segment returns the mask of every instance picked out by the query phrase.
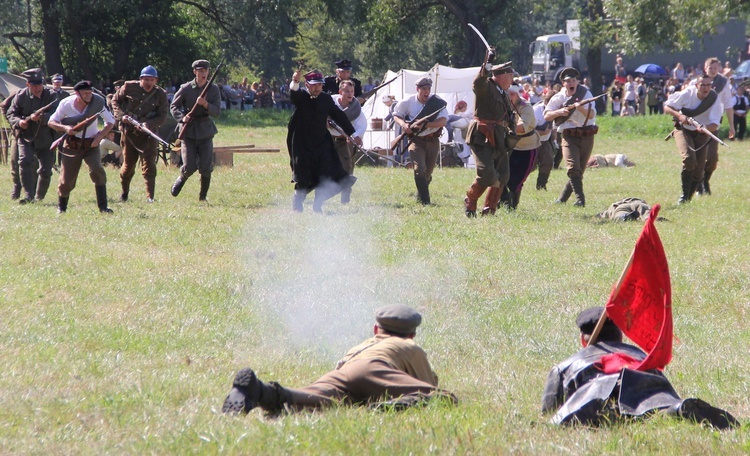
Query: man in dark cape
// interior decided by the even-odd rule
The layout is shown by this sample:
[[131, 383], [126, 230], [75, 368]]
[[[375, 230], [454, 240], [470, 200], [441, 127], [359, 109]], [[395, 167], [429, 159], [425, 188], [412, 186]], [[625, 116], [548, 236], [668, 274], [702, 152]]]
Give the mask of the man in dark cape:
[[345, 113], [338, 108], [330, 95], [322, 92], [323, 76], [319, 71], [315, 70], [304, 75], [305, 81], [304, 89], [300, 84], [301, 75], [299, 71], [295, 72], [290, 87], [290, 98], [295, 109], [290, 120], [287, 141], [295, 189], [293, 208], [295, 212], [302, 212], [304, 199], [310, 191], [316, 190], [313, 208], [314, 212], [321, 212], [323, 202], [353, 185], [356, 179], [345, 171], [335, 150], [333, 140], [327, 128], [328, 117], [335, 121], [350, 137], [355, 130]]
[[730, 414], [699, 399], [691, 398], [682, 400], [664, 374], [656, 369], [643, 372], [626, 368], [614, 374], [605, 374], [598, 366], [604, 356], [615, 353], [625, 354], [637, 360], [643, 360], [647, 355], [636, 346], [623, 343], [621, 330], [608, 318], [596, 342], [589, 345], [590, 337], [604, 310], [601, 306], [585, 310], [578, 315], [576, 322], [581, 332], [581, 343], [584, 348], [553, 368], [548, 375], [542, 401], [542, 412], [557, 411], [551, 421], [556, 424], [578, 424], [597, 425], [612, 423], [625, 417], [638, 418], [659, 411], [700, 423], [705, 423], [719, 429], [724, 429], [738, 426], [739, 422]]

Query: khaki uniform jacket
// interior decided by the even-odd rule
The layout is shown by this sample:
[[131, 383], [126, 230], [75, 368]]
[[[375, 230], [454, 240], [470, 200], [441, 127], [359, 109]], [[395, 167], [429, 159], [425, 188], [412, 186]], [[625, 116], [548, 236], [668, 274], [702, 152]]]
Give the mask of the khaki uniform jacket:
[[[493, 81], [485, 68], [481, 68], [473, 82], [473, 88], [476, 98], [474, 116], [479, 119], [510, 123], [512, 110], [510, 101], [506, 92], [500, 90], [500, 87]], [[482, 145], [486, 143], [486, 136], [480, 132], [478, 123], [475, 119], [470, 125], [467, 132], [466, 141], [469, 144], [473, 144]], [[507, 133], [507, 129], [497, 124], [494, 129], [496, 145], [504, 148], [504, 139]]]
[[[160, 86], [156, 85], [151, 92], [147, 92], [140, 86], [139, 81], [127, 81], [115, 94], [112, 100], [112, 107], [114, 112], [115, 120], [121, 122], [124, 115], [130, 115], [136, 120], [145, 124], [148, 129], [157, 134], [160, 126], [166, 121], [169, 108], [168, 100], [164, 91]], [[145, 133], [140, 132], [131, 126], [123, 124], [127, 133], [139, 136], [148, 137]]]
[[391, 367], [434, 386], [438, 386], [438, 377], [433, 371], [427, 359], [426, 353], [412, 339], [384, 334], [379, 334], [350, 349], [347, 353], [337, 364], [337, 370], [348, 362], [356, 360], [373, 359], [383, 360]]
[[[210, 116], [219, 116], [221, 112], [221, 97], [219, 88], [213, 83], [207, 91], [206, 100], [209, 106], [207, 111], [203, 106], [197, 108], [188, 126], [184, 137], [190, 139], [204, 139], [211, 138], [219, 132]], [[196, 81], [193, 80], [182, 85], [176, 93], [170, 106], [172, 115], [179, 123], [187, 113], [188, 114], [195, 104], [203, 89], [197, 85]], [[180, 128], [184, 128], [184, 124], [180, 123]]]

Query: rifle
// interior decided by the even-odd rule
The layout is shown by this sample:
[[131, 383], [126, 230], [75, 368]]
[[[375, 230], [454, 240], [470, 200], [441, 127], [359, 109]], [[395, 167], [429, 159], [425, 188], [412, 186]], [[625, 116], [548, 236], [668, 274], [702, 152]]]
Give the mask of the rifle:
[[392, 158], [388, 156], [376, 153], [376, 152], [366, 150], [355, 143], [352, 137], [345, 132], [332, 118], [328, 117], [328, 125], [335, 130], [341, 135], [347, 138], [350, 143], [354, 145], [355, 149], [363, 154], [363, 156], [368, 156], [368, 158], [372, 159], [372, 155], [390, 161], [399, 165], [404, 167], [404, 165]]
[[567, 114], [565, 116], [561, 116], [555, 119], [555, 124], [559, 125], [563, 123], [569, 119], [572, 115], [575, 109], [581, 106], [584, 106], [595, 101], [600, 98], [604, 97], [608, 94], [603, 93], [597, 96], [579, 101], [570, 105], [564, 106], [562, 108], [567, 110]]
[[703, 125], [698, 122], [692, 117], [688, 117], [686, 121], [692, 125], [700, 132], [707, 135], [711, 138], [716, 141], [720, 144], [726, 147], [730, 147], [728, 145], [711, 132]]
[[[102, 109], [102, 110], [91, 116], [81, 121], [73, 127], [73, 132], [80, 132], [85, 128], [92, 122], [103, 112], [105, 108]], [[49, 150], [54, 150], [69, 136], [67, 132], [52, 143]]]
[[[38, 109], [31, 114], [31, 115], [26, 118], [29, 119], [34, 116], [40, 116], [50, 110], [52, 106], [58, 103], [60, 99], [56, 99], [56, 100]], [[22, 129], [19, 127], [15, 127], [13, 133], [15, 138], [18, 138]]]
[[162, 145], [171, 149], [173, 145], [166, 141], [154, 133], [143, 123], [139, 122], [130, 116], [126, 115], [121, 119], [126, 123], [131, 125], [150, 136], [156, 140]]
[[384, 87], [394, 81], [398, 78], [398, 75], [393, 78], [377, 86], [365, 93], [361, 95], [358, 98], [361, 104], [365, 104], [363, 103], [372, 96], [380, 89]]
[[426, 125], [431, 117], [436, 115], [446, 107], [444, 106], [432, 113], [415, 120], [408, 124], [413, 133], [409, 135], [405, 132], [403, 132], [399, 135], [391, 142], [391, 146], [390, 151], [393, 151], [402, 140], [406, 136], [411, 140], [421, 132], [425, 129]]
[[[200, 105], [196, 102], [186, 116], [190, 118], [188, 122], [184, 123], [178, 135], [177, 139], [182, 140], [185, 134], [187, 125], [193, 120], [193, 116], [196, 110]], [[203, 89], [201, 93], [198, 98], [204, 98], [209, 90], [218, 74], [219, 69], [223, 64], [223, 60], [216, 67], [212, 76]]]

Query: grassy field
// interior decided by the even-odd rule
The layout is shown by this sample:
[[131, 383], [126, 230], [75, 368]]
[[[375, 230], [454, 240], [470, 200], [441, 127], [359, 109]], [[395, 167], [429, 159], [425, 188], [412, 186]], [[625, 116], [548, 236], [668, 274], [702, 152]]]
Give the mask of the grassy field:
[[[662, 205], [663, 222], [657, 223], [671, 268], [676, 342], [673, 361], [665, 371], [682, 397], [696, 396], [727, 409], [744, 422], [750, 415], [750, 247], [749, 243], [750, 143], [734, 143], [722, 152], [720, 166], [711, 183], [715, 194], [678, 207], [680, 160], [673, 142], [664, 142], [668, 119], [602, 119], [594, 153], [627, 153], [636, 168], [589, 170], [585, 178], [587, 208], [552, 204], [565, 181], [564, 171], [553, 171], [548, 192], [534, 190], [533, 172], [517, 212], [470, 220], [463, 217], [462, 196], [473, 178], [472, 169], [437, 169], [432, 186], [432, 207], [417, 205], [411, 171], [392, 168], [359, 168], [351, 205], [328, 202], [322, 215], [312, 213], [309, 200], [303, 214], [293, 214], [283, 114], [271, 118], [253, 113], [223, 119], [217, 143], [281, 147], [283, 153], [235, 156], [235, 167], [215, 170], [208, 204], [198, 203], [198, 175], [190, 179], [178, 199], [168, 194], [178, 170], [160, 167], [155, 204], [146, 204], [140, 176], [134, 178], [130, 203], [115, 202], [120, 184], [115, 170], [108, 170], [108, 189], [114, 214], [105, 217], [97, 212], [93, 186], [82, 171], [65, 216], [55, 216], [54, 184], [45, 203], [21, 206], [9, 200], [10, 176], [0, 174], [0, 277], [0, 454], [676, 454], [747, 454], [750, 450], [750, 425], [725, 433], [662, 417], [632, 424], [599, 429], [554, 427], [538, 412], [546, 374], [553, 365], [578, 349], [574, 316], [585, 307], [603, 304], [626, 262], [642, 223], [608, 223], [593, 217], [615, 201], [631, 195]], [[245, 417], [225, 417], [219, 412], [236, 370], [250, 365], [262, 379], [300, 387], [329, 370], [346, 349], [371, 334], [374, 308], [399, 301], [424, 312], [417, 340], [426, 350], [443, 387], [456, 393], [462, 402], [453, 408], [438, 404], [397, 414], [346, 407], [267, 419], [257, 410]]]

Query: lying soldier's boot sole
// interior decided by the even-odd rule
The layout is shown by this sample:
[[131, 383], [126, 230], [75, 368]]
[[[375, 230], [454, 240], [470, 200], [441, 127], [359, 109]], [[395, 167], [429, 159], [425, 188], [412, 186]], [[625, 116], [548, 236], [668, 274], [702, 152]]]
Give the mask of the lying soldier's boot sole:
[[740, 424], [732, 415], [725, 411], [715, 407], [700, 399], [694, 398], [687, 398], [679, 405], [678, 413], [682, 418], [703, 424], [708, 424], [720, 430], [738, 427]]
[[233, 382], [233, 387], [224, 402], [222, 409], [222, 413], [229, 414], [234, 414], [247, 413], [258, 405], [258, 401], [260, 393], [259, 383], [253, 370], [246, 368], [241, 370], [237, 373]]

